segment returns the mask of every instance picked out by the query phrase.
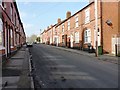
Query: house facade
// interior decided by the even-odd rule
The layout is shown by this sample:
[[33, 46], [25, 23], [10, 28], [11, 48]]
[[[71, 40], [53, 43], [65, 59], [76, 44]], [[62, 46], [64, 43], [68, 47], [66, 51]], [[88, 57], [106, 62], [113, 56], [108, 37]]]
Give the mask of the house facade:
[[19, 13], [16, 2], [14, 2], [14, 0], [9, 1], [11, 2], [1, 2], [0, 5], [0, 55], [4, 58], [2, 59], [9, 57], [26, 42], [26, 38], [22, 22], [21, 21]]
[[[95, 5], [94, 0], [93, 0], [86, 6], [74, 14], [72, 16], [70, 11], [69, 10], [66, 14], [66, 19], [64, 20], [58, 19], [58, 21], [56, 25], [55, 26], [55, 30], [53, 30], [51, 31], [53, 34], [53, 45], [54, 43], [58, 46], [60, 46], [72, 48], [77, 48], [83, 50], [88, 50], [89, 46], [91, 46], [95, 51], [96, 47], [96, 41], [98, 41], [98, 46], [102, 48], [102, 52], [105, 53], [115, 54], [116, 50], [117, 49], [117, 53], [118, 52], [120, 44], [120, 11], [120, 2], [117, 1], [117, 0], [113, 2], [100, 2], [100, 0], [98, 0], [98, 4], [97, 8], [98, 10], [97, 15], [98, 15], [97, 19], [98, 23], [98, 28], [96, 32], [95, 27]], [[47, 30], [46, 33], [49, 32], [49, 30]], [[42, 37], [43, 38], [46, 36]], [[115, 47], [117, 46], [117, 48]]]

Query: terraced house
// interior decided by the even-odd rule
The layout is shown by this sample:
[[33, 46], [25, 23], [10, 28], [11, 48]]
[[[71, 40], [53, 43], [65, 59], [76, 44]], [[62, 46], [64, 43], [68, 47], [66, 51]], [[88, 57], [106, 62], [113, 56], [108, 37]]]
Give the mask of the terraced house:
[[21, 21], [19, 13], [16, 2], [13, 0], [11, 0], [8, 2], [4, 0], [5, 1], [0, 2], [0, 56], [4, 57], [2, 58], [4, 59], [9, 57], [15, 52], [26, 42], [26, 38], [22, 22]]
[[[53, 41], [52, 44], [59, 46], [74, 48], [76, 48], [84, 50], [88, 50], [89, 45], [91, 45], [94, 50], [96, 49], [96, 38], [97, 36], [98, 46], [102, 48], [102, 53], [106, 53], [115, 54], [116, 51], [116, 49], [118, 54], [120, 43], [120, 6], [120, 0], [118, 3], [118, 0], [114, 0], [114, 2], [101, 2], [101, 0], [98, 0], [98, 4], [97, 8], [98, 12], [97, 11], [98, 18], [97, 16], [98, 26], [97, 34], [96, 36], [95, 23], [95, 4], [94, 0], [91, 0], [89, 4], [74, 14], [72, 16], [70, 11], [69, 10], [66, 14], [66, 18], [65, 20], [61, 20], [59, 17], [57, 24], [53, 27], [55, 27], [55, 30], [48, 29], [47, 28], [46, 33], [50, 31], [53, 33], [53, 36], [51, 37]], [[49, 35], [46, 36], [43, 31], [42, 36], [43, 39]], [[49, 42], [49, 38], [47, 41], [48, 42]], [[47, 42], [45, 41], [44, 41], [45, 44]]]

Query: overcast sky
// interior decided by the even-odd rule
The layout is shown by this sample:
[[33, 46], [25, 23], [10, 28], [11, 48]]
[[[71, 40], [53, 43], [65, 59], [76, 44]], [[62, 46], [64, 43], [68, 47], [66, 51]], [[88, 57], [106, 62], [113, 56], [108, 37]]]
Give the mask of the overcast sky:
[[63, 20], [66, 18], [66, 13], [67, 11], [71, 11], [72, 15], [73, 14], [75, 13], [88, 4], [88, 2], [84, 2], [86, 1], [82, 2], [17, 2], [18, 7], [21, 19], [23, 23], [26, 35], [29, 36], [31, 36], [33, 34], [39, 35], [40, 33], [40, 28], [42, 31], [48, 27], [46, 26], [50, 26], [49, 25], [57, 23], [57, 19], [60, 18]]

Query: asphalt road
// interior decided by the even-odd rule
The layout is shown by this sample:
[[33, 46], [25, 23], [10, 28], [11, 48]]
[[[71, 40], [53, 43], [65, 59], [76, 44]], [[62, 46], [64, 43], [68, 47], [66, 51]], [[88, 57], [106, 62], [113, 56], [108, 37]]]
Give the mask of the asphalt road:
[[111, 63], [103, 61], [97, 60], [94, 58], [87, 56], [81, 55], [74, 53], [58, 49], [54, 47], [42, 44], [34, 44], [33, 47], [30, 48], [30, 51], [32, 55], [33, 66], [34, 68], [33, 74], [36, 88], [117, 88], [118, 86], [118, 65], [116, 64]]

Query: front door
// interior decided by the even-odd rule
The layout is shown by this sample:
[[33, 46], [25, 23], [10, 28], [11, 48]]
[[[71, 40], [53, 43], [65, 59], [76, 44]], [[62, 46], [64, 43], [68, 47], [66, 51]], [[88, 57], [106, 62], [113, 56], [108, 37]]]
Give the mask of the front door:
[[73, 35], [71, 35], [70, 39], [70, 43], [72, 49], [73, 47]]
[[116, 38], [112, 38], [112, 54], [115, 54], [115, 50]]
[[118, 37], [113, 37], [112, 40], [112, 54], [115, 54], [116, 50], [115, 44], [116, 46], [117, 44], [117, 53], [120, 52], [120, 38]]

